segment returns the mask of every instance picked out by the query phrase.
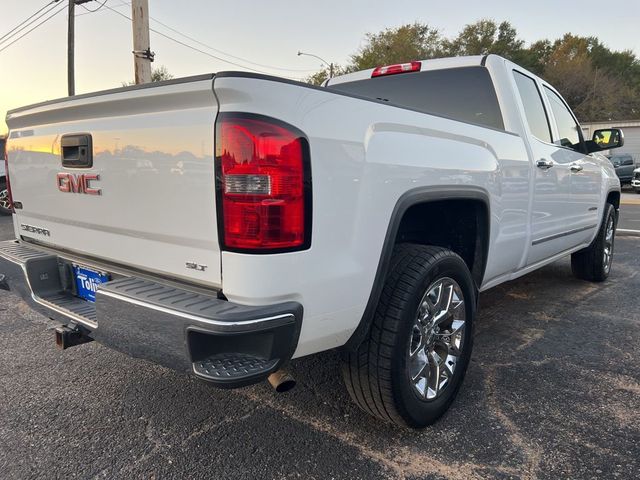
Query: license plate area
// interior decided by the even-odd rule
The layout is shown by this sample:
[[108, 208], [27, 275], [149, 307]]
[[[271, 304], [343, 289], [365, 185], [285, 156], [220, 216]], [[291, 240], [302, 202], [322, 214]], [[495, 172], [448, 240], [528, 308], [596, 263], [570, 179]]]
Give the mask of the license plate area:
[[81, 265], [73, 265], [73, 272], [77, 296], [91, 302], [95, 302], [96, 298], [96, 293], [98, 286], [109, 281], [111, 277], [107, 273], [98, 271]]

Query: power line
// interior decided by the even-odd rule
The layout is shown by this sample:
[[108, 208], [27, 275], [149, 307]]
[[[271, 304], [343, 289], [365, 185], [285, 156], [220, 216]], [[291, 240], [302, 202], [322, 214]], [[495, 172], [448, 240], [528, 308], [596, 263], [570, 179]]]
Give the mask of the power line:
[[[41, 8], [1, 37], [0, 38], [0, 43], [2, 43], [23, 30], [48, 13], [56, 7], [54, 5], [60, 0], [55, 0], [48, 3]], [[41, 14], [42, 15], [37, 16], [41, 12], [48, 8], [48, 11]]]
[[58, 0], [53, 0], [42, 7], [26, 19], [21, 22], [11, 30], [0, 37], [0, 42], [8, 36], [11, 36], [12, 33], [23, 25], [45, 9], [53, 5]]
[[178, 34], [202, 46], [211, 50], [238, 60], [257, 66], [269, 69], [276, 70], [307, 73], [315, 72], [318, 70], [302, 69], [295, 69], [279, 67], [257, 63], [247, 59], [240, 57], [234, 55], [215, 48], [187, 35], [172, 27], [150, 16], [149, 18], [153, 21]]
[[[96, 13], [100, 11], [104, 12], [105, 11], [101, 8], [105, 5], [100, 5], [99, 8], [93, 9], [95, 10], [90, 10], [82, 4], [80, 5], [86, 10], [85, 12], [76, 14], [76, 17], [80, 17], [85, 15], [89, 15], [92, 13]], [[125, 3], [125, 2], [121, 0], [120, 3], [112, 6], [117, 7], [115, 8], [124, 6], [129, 7], [132, 5]]]
[[0, 52], [4, 51], [12, 45], [20, 40], [39, 27], [53, 18], [66, 9], [64, 2], [62, 8], [61, 8], [51, 15], [43, 20], [43, 21], [37, 24], [33, 27], [20, 36], [1, 48], [0, 47]]
[[[269, 73], [237, 63], [231, 61], [214, 55], [205, 51], [199, 49], [193, 46], [172, 37], [164, 33], [154, 29], [150, 28], [149, 30], [165, 38], [190, 49], [215, 59], [232, 65], [259, 73], [261, 73], [269, 75]], [[128, 20], [132, 22], [132, 18], [114, 9], [107, 5], [105, 5], [105, 9], [106, 8]], [[285, 78], [291, 78], [290, 76]]]
[[103, 3], [96, 8], [94, 9], [90, 9], [83, 4], [80, 4], [80, 7], [81, 6], [90, 13], [94, 13], [102, 9], [102, 7], [104, 7], [108, 0], [104, 0]]
[[[304, 69], [293, 69], [257, 63], [247, 59], [229, 53], [215, 48], [190, 36], [151, 16], [148, 16], [151, 20], [193, 42], [222, 55], [227, 56], [248, 64], [272, 70], [286, 71], [290, 72], [307, 73], [315, 72], [318, 70]], [[131, 4], [125, 1], [121, 5], [129, 5]], [[239, 66], [231, 62], [228, 62], [234, 65]], [[155, 32], [158, 33], [156, 30], [150, 29]], [[248, 68], [247, 66], [242, 68]]]

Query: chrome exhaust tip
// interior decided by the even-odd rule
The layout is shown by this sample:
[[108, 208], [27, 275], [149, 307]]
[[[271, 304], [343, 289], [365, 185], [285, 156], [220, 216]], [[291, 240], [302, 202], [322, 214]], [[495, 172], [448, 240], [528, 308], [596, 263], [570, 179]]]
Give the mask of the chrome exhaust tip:
[[267, 379], [276, 392], [281, 393], [286, 392], [292, 389], [296, 384], [296, 380], [285, 370], [278, 370], [270, 375]]

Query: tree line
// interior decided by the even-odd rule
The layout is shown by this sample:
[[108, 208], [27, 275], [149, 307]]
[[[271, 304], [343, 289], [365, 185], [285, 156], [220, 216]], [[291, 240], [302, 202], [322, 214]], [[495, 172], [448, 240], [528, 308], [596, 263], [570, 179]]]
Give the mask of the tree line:
[[[542, 39], [527, 45], [518, 35], [516, 30], [507, 20], [499, 24], [492, 20], [484, 19], [465, 26], [454, 38], [446, 38], [436, 29], [424, 23], [414, 23], [367, 34], [364, 42], [357, 52], [351, 55], [347, 64], [333, 67], [337, 75], [384, 65], [407, 62], [418, 59], [428, 59], [454, 56], [498, 54], [520, 65], [546, 80], [559, 90], [581, 121], [599, 121], [635, 119], [640, 117], [640, 61], [631, 50], [617, 51], [611, 50], [596, 37], [582, 37], [568, 33], [556, 40]], [[328, 67], [309, 77], [307, 81], [314, 84], [321, 84], [329, 75]]]

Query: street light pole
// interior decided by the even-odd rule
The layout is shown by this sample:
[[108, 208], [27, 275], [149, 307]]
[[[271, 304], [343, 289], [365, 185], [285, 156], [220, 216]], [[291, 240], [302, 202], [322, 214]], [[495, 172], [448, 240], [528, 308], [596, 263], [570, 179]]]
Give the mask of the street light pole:
[[329, 78], [333, 78], [334, 74], [334, 66], [333, 62], [330, 63], [325, 60], [322, 58], [314, 54], [302, 52], [303, 51], [298, 51], [297, 55], [300, 56], [308, 56], [313, 57], [319, 60], [323, 63], [328, 67], [329, 67], [329, 71], [330, 73]]

